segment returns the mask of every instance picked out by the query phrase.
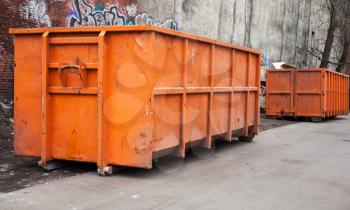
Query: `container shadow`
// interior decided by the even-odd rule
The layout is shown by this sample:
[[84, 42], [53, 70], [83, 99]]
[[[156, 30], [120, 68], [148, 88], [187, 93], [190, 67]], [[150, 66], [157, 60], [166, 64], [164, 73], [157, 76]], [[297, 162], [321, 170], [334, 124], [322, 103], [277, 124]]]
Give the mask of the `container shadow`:
[[205, 163], [209, 160], [214, 160], [217, 156], [224, 155], [225, 151], [236, 150], [240, 148], [240, 147], [244, 147], [254, 143], [249, 143], [237, 141], [228, 142], [219, 140], [215, 142], [214, 149], [210, 150], [198, 147], [192, 148], [187, 151], [185, 158], [179, 158], [173, 155], [166, 156], [153, 161], [153, 169], [145, 169], [124, 167], [119, 170], [112, 176], [119, 177], [125, 177], [139, 179], [146, 179], [163, 176], [169, 176], [176, 175], [180, 173], [186, 172], [188, 165], [193, 164], [198, 164]]

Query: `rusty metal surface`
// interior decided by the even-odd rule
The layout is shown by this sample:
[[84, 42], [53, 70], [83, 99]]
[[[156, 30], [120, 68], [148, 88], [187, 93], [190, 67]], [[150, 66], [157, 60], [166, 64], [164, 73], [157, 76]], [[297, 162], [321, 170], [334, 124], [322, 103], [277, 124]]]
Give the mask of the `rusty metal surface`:
[[254, 50], [170, 30], [147, 26], [123, 27], [52, 28], [48, 29], [19, 29], [11, 30], [15, 37], [15, 151], [17, 155], [40, 157], [42, 166], [46, 165], [47, 161], [57, 159], [97, 163], [101, 169], [109, 165], [116, 165], [146, 168], [151, 168], [154, 154], [171, 148], [180, 157], [185, 157], [185, 149], [199, 143], [209, 149], [215, 136], [221, 136], [230, 142], [233, 133], [239, 136], [258, 135], [259, 119], [259, 94], [261, 54]]
[[349, 76], [326, 69], [304, 69], [290, 70], [285, 69], [281, 70], [268, 70], [266, 76], [267, 89], [266, 106], [266, 116], [285, 116], [308, 117], [326, 118], [341, 115], [348, 115], [349, 111]]

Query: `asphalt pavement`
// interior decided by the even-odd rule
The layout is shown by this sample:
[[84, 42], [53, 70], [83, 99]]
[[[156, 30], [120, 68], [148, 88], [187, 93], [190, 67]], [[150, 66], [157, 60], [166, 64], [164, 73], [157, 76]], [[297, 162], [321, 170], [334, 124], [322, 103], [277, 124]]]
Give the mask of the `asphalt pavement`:
[[100, 177], [94, 172], [90, 172], [41, 184], [13, 192], [0, 194], [0, 209], [110, 209], [202, 209], [299, 209], [342, 209], [346, 210], [350, 209], [350, 117], [345, 117], [320, 123], [299, 123], [264, 131], [257, 137], [253, 143], [218, 143], [214, 152], [190, 155], [183, 161], [175, 161], [170, 164], [161, 164], [153, 170], [125, 169], [110, 177]]

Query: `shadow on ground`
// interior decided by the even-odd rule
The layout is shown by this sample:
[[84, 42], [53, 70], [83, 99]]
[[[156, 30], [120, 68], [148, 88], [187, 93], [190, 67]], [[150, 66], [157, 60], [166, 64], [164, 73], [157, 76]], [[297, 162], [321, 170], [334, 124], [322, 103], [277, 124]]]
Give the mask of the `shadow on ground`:
[[[44, 184], [54, 180], [60, 179], [88, 172], [96, 172], [96, 164], [71, 162], [65, 167], [49, 172], [45, 171], [37, 165], [39, 159], [15, 156], [13, 150], [13, 103], [9, 102], [0, 104], [0, 127], [1, 131], [0, 148], [0, 192], [9, 192], [32, 186], [39, 184]], [[156, 175], [163, 173], [170, 173], [188, 163], [195, 161], [199, 161], [204, 158], [211, 158], [214, 153], [219, 153], [227, 150], [231, 150], [247, 144], [242, 142], [234, 141], [232, 143], [222, 142], [218, 141], [215, 145], [215, 150], [211, 151], [195, 149], [191, 152], [189, 152], [184, 160], [171, 157], [160, 159], [154, 162], [155, 167], [151, 170], [146, 170], [130, 168], [126, 168], [117, 173], [118, 175], [131, 177], [140, 178]], [[297, 121], [291, 121], [262, 118], [261, 119], [261, 130], [263, 131], [295, 123]]]

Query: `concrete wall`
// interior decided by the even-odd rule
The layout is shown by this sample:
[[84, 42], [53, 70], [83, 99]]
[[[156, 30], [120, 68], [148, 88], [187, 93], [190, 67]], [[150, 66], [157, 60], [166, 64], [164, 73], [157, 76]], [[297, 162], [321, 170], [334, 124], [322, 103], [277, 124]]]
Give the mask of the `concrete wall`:
[[322, 46], [327, 26], [323, 22], [327, 16], [318, 6], [323, 0], [0, 0], [0, 89], [0, 97], [12, 98], [13, 94], [13, 53], [12, 38], [7, 33], [9, 27], [56, 27], [69, 26], [67, 27], [94, 25], [121, 25], [150, 24], [182, 31], [253, 48], [263, 50], [266, 67], [270, 67], [272, 62], [284, 61], [290, 64], [302, 67], [312, 67], [317, 66], [317, 60], [305, 54], [305, 50], [309, 49], [313, 46]]
[[301, 67], [314, 67], [318, 65], [318, 61], [313, 56], [307, 55], [307, 51], [313, 46], [322, 49], [327, 29], [327, 16], [324, 10], [319, 9], [323, 0], [204, 0], [165, 0], [161, 1], [139, 1], [139, 9], [154, 14], [160, 19], [164, 18], [173, 17], [180, 22], [183, 31], [220, 40], [261, 50], [264, 54], [265, 60], [270, 68], [272, 62], [283, 61], [290, 64]]

